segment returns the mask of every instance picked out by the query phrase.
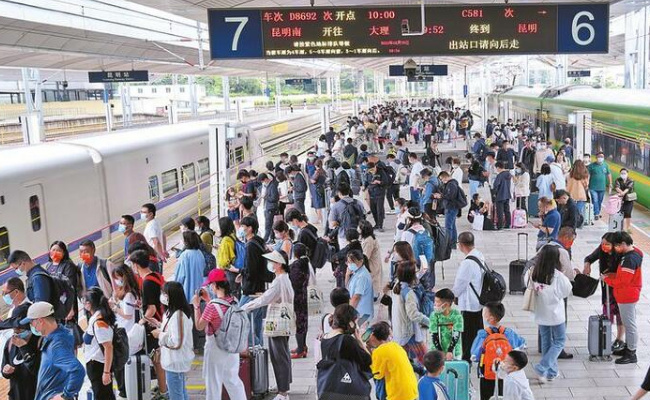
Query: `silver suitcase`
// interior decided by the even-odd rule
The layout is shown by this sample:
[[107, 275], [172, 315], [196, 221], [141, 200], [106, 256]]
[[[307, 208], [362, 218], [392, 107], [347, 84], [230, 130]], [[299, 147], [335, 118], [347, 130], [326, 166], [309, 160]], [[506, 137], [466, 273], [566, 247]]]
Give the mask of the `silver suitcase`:
[[129, 400], [151, 400], [151, 359], [146, 355], [137, 354], [130, 357], [126, 364], [124, 369], [126, 393]]
[[[265, 396], [269, 391], [269, 357], [268, 350], [262, 346], [258, 345], [254, 345], [249, 348], [251, 372], [251, 387], [252, 393], [255, 398], [260, 398]], [[251, 326], [251, 342], [254, 343], [254, 321], [251, 314], [250, 328]]]
[[594, 315], [590, 316], [588, 322], [588, 343], [589, 361], [595, 361], [602, 359], [607, 361], [611, 360], [612, 350], [612, 326], [610, 318], [609, 294], [609, 290], [607, 286], [602, 289], [606, 291], [606, 314]]

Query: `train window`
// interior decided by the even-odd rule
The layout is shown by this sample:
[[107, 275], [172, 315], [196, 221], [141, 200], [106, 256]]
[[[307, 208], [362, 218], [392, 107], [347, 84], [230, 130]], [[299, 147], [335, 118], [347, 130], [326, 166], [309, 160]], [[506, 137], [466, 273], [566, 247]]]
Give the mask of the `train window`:
[[193, 186], [196, 184], [196, 177], [194, 165], [195, 164], [191, 163], [182, 166], [181, 171], [182, 175], [182, 186], [184, 190]]
[[198, 161], [199, 179], [202, 179], [209, 176], [210, 175], [209, 162], [209, 158], [205, 158]]
[[162, 173], [162, 191], [164, 198], [174, 194], [178, 193], [179, 189], [178, 182], [178, 171], [175, 169], [173, 169]]
[[0, 270], [6, 269], [7, 265], [7, 260], [9, 256], [10, 252], [10, 248], [9, 241], [8, 231], [6, 227], [0, 227]]
[[159, 187], [158, 178], [155, 174], [154, 176], [149, 177], [149, 182], [148, 186], [149, 192], [149, 199], [155, 202], [158, 201], [159, 197]]
[[238, 165], [244, 162], [245, 155], [244, 152], [244, 147], [242, 146], [235, 148], [234, 159], [235, 165]]
[[39, 199], [37, 195], [32, 195], [29, 199], [29, 203], [32, 229], [35, 233], [41, 229], [41, 221], [40, 204]]

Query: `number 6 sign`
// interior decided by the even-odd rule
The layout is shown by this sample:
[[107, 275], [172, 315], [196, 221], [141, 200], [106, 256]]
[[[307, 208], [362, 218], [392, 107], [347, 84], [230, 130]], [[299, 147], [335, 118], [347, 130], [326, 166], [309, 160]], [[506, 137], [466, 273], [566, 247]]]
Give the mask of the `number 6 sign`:
[[609, 34], [608, 28], [609, 14], [609, 8], [607, 3], [595, 4], [558, 5], [558, 53], [607, 53]]
[[259, 10], [209, 10], [208, 15], [210, 34], [210, 47], [212, 59], [230, 59], [263, 58], [262, 27], [261, 19]]

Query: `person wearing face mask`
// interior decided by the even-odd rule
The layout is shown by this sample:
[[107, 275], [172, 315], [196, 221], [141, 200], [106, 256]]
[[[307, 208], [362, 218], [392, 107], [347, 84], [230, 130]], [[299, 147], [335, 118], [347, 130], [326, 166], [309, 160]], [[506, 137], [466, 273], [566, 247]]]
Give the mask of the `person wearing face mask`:
[[[614, 251], [613, 242], [615, 236], [615, 232], [608, 232], [602, 236], [600, 245], [590, 254], [584, 258], [584, 265], [583, 274], [590, 275], [593, 263], [598, 262], [599, 270], [599, 275], [607, 275], [615, 273], [621, 258], [620, 254]], [[608, 315], [607, 308], [609, 308], [609, 313], [612, 324], [616, 323], [617, 332], [615, 341], [612, 344], [612, 351], [616, 351], [621, 350], [624, 346], [625, 328], [622, 321], [616, 300], [613, 293], [612, 287], [600, 280], [601, 288], [601, 301], [603, 309], [603, 315]], [[607, 295], [606, 291], [609, 291], [609, 303], [607, 303]]]
[[108, 300], [103, 294], [100, 288], [94, 287], [85, 292], [83, 302], [84, 308], [90, 316], [87, 328], [83, 336], [84, 344], [84, 355], [87, 373], [95, 399], [115, 399], [113, 388], [111, 368], [113, 360], [113, 338], [114, 332], [112, 328], [115, 324], [115, 315], [109, 305]]
[[146, 203], [141, 208], [140, 219], [146, 222], [146, 225], [143, 234], [147, 241], [147, 242], [155, 251], [160, 264], [160, 270], [162, 270], [162, 264], [166, 261], [169, 256], [167, 250], [166, 236], [159, 222], [156, 218], [156, 206], [151, 203]]
[[533, 168], [533, 172], [538, 175], [541, 171], [542, 165], [546, 163], [546, 159], [549, 157], [555, 158], [553, 151], [551, 147], [550, 148], [551, 144], [544, 141], [540, 143], [540, 147], [535, 153]]
[[81, 271], [81, 277], [82, 293], [93, 287], [99, 287], [106, 298], [111, 298], [113, 290], [110, 276], [109, 265], [106, 259], [100, 259], [95, 255], [96, 249], [94, 242], [91, 240], [84, 240], [79, 246], [79, 254], [81, 261], [77, 266]]
[[453, 292], [448, 288], [444, 288], [436, 291], [434, 303], [435, 311], [431, 315], [429, 319], [429, 332], [432, 337], [432, 343], [431, 350], [437, 350], [442, 351], [445, 355], [445, 360], [449, 361], [462, 358], [462, 346], [461, 337], [464, 330], [462, 313], [453, 307], [455, 296]]
[[35, 264], [29, 255], [25, 252], [21, 250], [14, 250], [7, 259], [7, 263], [16, 273], [20, 277], [26, 276], [26, 293], [27, 297], [32, 303], [39, 302], [48, 302], [53, 301], [53, 297], [56, 292], [48, 272], [38, 264]]
[[[228, 279], [223, 271], [219, 269], [211, 270], [202, 288], [192, 299], [192, 304], [194, 308], [194, 322], [196, 329], [205, 330], [206, 338], [204, 354], [202, 375], [206, 386], [206, 399], [216, 399], [221, 398], [222, 390], [222, 385], [228, 393], [231, 399], [246, 399], [244, 384], [238, 376], [239, 366], [239, 355], [225, 352], [217, 346], [215, 335], [219, 330], [224, 316], [230, 306], [237, 303], [237, 299], [233, 297]], [[205, 309], [201, 312], [201, 301], [207, 302]], [[216, 297], [211, 299], [209, 291]]]
[[205, 259], [200, 249], [202, 243], [199, 236], [196, 232], [188, 230], [183, 233], [184, 250], [178, 259], [174, 272], [174, 280], [178, 282], [182, 285], [187, 301], [190, 301], [195, 292], [201, 285], [203, 278], [203, 273], [205, 266]]
[[[132, 269], [125, 264], [114, 269], [112, 273], [112, 279], [115, 289], [113, 293], [114, 298], [109, 298], [109, 304], [116, 317], [116, 326], [124, 329], [130, 337], [137, 334], [142, 334], [142, 330], [132, 331], [137, 322], [136, 312], [138, 301], [140, 298], [140, 286]], [[126, 390], [124, 373], [124, 369], [115, 370], [115, 378], [118, 389], [118, 395], [122, 398], [126, 398]], [[138, 349], [129, 348], [130, 355], [135, 354]]]
[[[294, 292], [291, 281], [289, 277], [288, 257], [283, 251], [274, 251], [271, 253], [267, 253], [262, 256], [268, 261], [267, 269], [276, 275], [268, 289], [260, 296], [242, 306], [242, 310], [249, 311], [265, 307], [274, 303], [293, 303], [294, 299]], [[289, 336], [275, 336], [273, 337], [268, 337], [270, 359], [274, 372], [278, 390], [278, 394], [273, 400], [289, 400], [288, 394], [292, 379], [291, 356], [288, 342]]]
[[20, 321], [20, 325], [29, 325], [33, 335], [43, 337], [40, 345], [41, 355], [41, 361], [38, 373], [36, 392], [34, 400], [73, 400], [78, 396], [83, 384], [85, 372], [84, 368], [75, 355], [74, 339], [71, 332], [62, 325], [58, 324], [54, 316], [54, 309], [49, 302], [36, 302], [29, 307], [26, 318]]
[[347, 268], [345, 276], [345, 283], [350, 295], [350, 304], [356, 309], [359, 314], [359, 324], [372, 319], [374, 315], [373, 300], [374, 302], [374, 293], [372, 283], [372, 278], [365, 264], [366, 260], [362, 251], [356, 250], [348, 251], [347, 258]]
[[497, 372], [499, 379], [503, 381], [503, 400], [535, 400], [529, 382], [524, 370], [528, 363], [528, 358], [525, 352], [518, 350], [512, 350], [499, 365]]
[[128, 259], [129, 252], [128, 251], [131, 245], [137, 242], [142, 242], [146, 243], [146, 238], [141, 233], [134, 231], [134, 227], [135, 221], [134, 217], [128, 214], [124, 214], [126, 215], [122, 215], [118, 227], [118, 232], [121, 232], [124, 236], [124, 260]]
[[40, 352], [38, 348], [39, 337], [32, 334], [28, 326], [20, 325], [20, 321], [26, 317], [30, 305], [25, 296], [23, 283], [19, 278], [15, 277], [9, 279], [3, 287], [2, 292], [5, 303], [12, 306], [10, 317], [0, 322], [0, 329], [13, 329], [14, 335], [6, 342], [3, 352], [2, 364], [0, 368], [3, 377], [9, 380], [8, 400], [31, 400], [35, 398], [38, 371], [40, 364]]
[[595, 219], [598, 220], [601, 216], [601, 208], [607, 188], [611, 191], [612, 185], [612, 175], [608, 166], [605, 162], [604, 153], [600, 152], [597, 155], [597, 162], [595, 163], [589, 164], [587, 168], [589, 173], [589, 189], [591, 201], [594, 205], [594, 211]]
[[308, 327], [308, 286], [310, 279], [313, 275], [313, 271], [310, 266], [307, 247], [300, 243], [296, 243], [293, 247], [293, 255], [294, 261], [290, 264], [288, 273], [294, 292], [294, 299], [293, 303], [296, 316], [296, 339], [297, 345], [296, 349], [291, 350], [291, 359], [307, 358], [308, 353], [308, 348], [306, 342]]
[[[267, 259], [263, 257], [266, 250], [263, 239], [257, 235], [259, 227], [257, 220], [250, 217], [245, 217], [240, 222], [241, 227], [244, 231], [245, 235], [246, 247], [245, 267], [240, 271], [242, 294], [240, 301], [240, 305], [244, 305], [260, 297], [266, 290], [266, 284], [272, 280], [272, 276], [267, 269]], [[254, 344], [258, 345], [263, 343], [262, 330], [262, 321], [265, 317], [266, 313], [266, 307], [258, 307], [252, 314], [252, 321], [254, 328]]]
[[623, 225], [623, 229], [629, 233], [631, 233], [631, 218], [634, 202], [636, 199], [636, 193], [634, 190], [634, 181], [629, 177], [629, 173], [627, 169], [624, 168], [620, 170], [620, 174], [615, 183], [615, 187], [616, 195], [622, 198], [623, 202], [620, 211], [623, 215], [624, 219]]
[[496, 159], [504, 164], [504, 169], [510, 170], [514, 168], [515, 158], [516, 160], [516, 154], [509, 141], [505, 140], [502, 144], [501, 149], [498, 150]]
[[190, 400], [186, 387], [186, 373], [190, 371], [192, 362], [194, 358], [192, 329], [193, 325], [191, 317], [192, 311], [190, 306], [184, 295], [183, 287], [177, 282], [170, 281], [165, 283], [160, 294], [160, 301], [165, 311], [161, 327], [152, 331], [152, 335], [159, 340], [160, 348], [160, 356], [161, 364], [164, 369], [168, 387], [169, 399], [174, 400]]
[[305, 204], [306, 194], [308, 190], [309, 186], [305, 177], [299, 165], [292, 165], [289, 170], [289, 174], [291, 181], [293, 193], [293, 201], [294, 199], [293, 208], [297, 209], [304, 214], [305, 210]]

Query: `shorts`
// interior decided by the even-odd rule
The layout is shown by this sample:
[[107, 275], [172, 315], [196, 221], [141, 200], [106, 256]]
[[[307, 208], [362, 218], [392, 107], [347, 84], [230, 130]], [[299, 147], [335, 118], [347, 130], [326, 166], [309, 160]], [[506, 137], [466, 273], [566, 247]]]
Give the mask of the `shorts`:
[[240, 211], [239, 209], [231, 210], [229, 209], [227, 212], [228, 217], [234, 222], [235, 221], [239, 221], [240, 219]]

